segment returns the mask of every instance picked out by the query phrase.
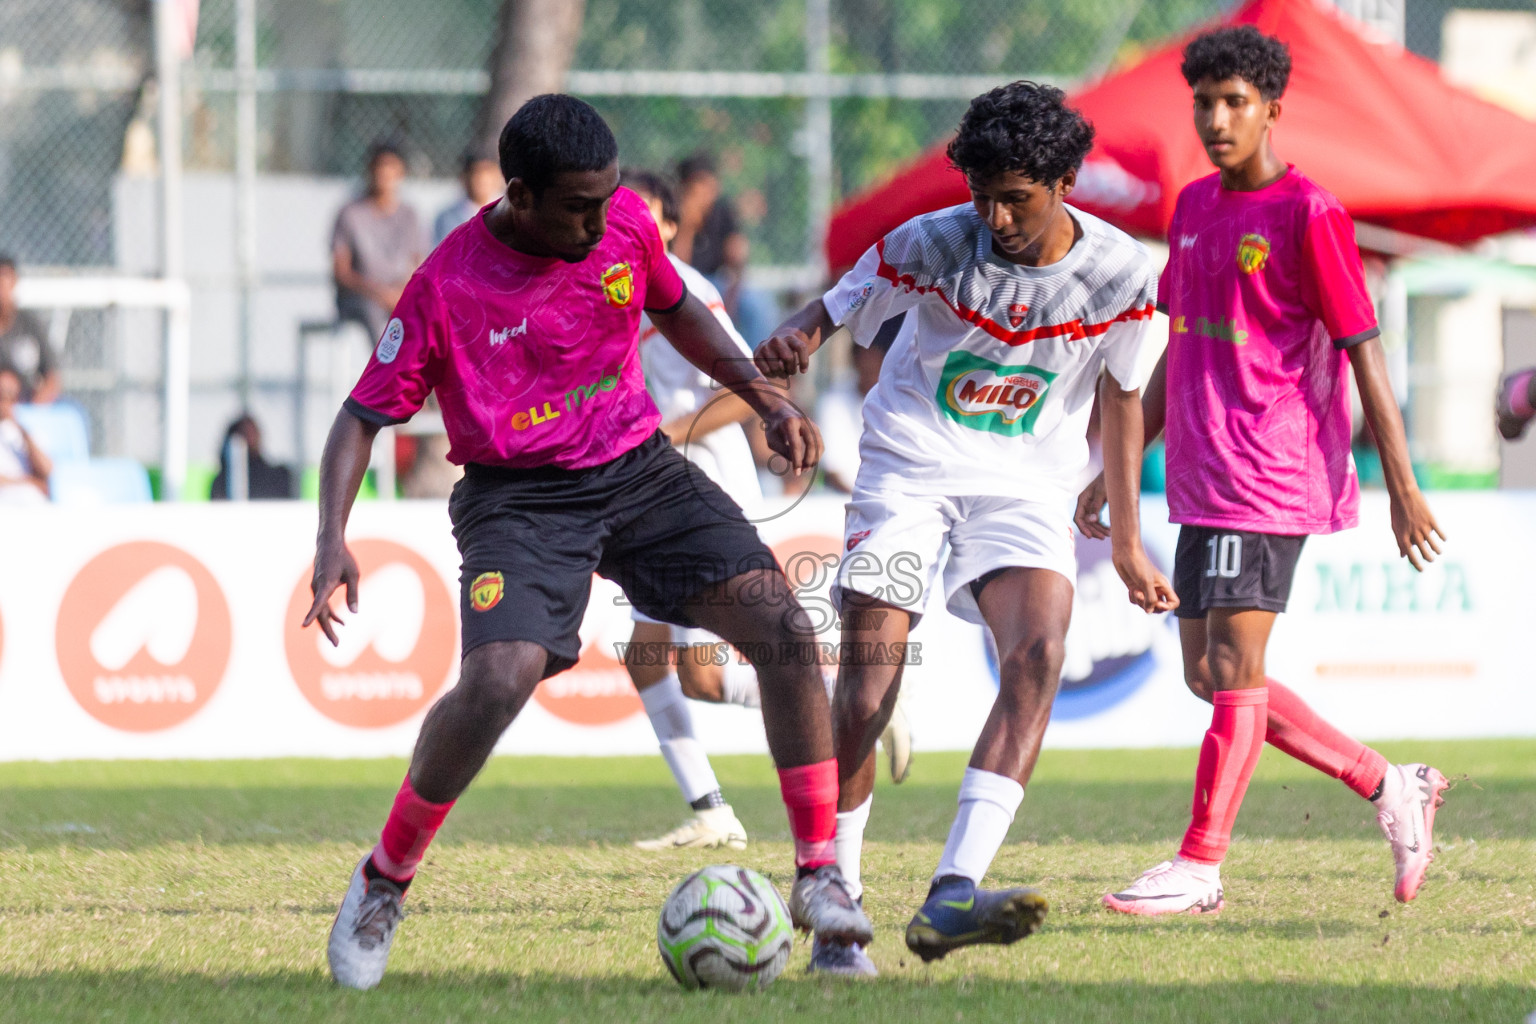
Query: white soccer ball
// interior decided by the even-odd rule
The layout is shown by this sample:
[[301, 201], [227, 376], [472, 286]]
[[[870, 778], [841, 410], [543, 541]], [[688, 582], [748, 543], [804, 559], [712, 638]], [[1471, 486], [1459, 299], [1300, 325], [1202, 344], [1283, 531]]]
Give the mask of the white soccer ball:
[[667, 968], [685, 988], [716, 988], [734, 991], [766, 988], [782, 972], [792, 952], [794, 934], [787, 908], [775, 887], [755, 871], [731, 865], [714, 865], [688, 875], [672, 892], [663, 905], [657, 929], [658, 949]]

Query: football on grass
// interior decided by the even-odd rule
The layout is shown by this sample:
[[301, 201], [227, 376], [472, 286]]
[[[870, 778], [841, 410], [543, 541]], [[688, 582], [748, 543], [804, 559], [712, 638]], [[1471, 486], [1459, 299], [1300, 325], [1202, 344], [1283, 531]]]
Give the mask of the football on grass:
[[787, 908], [774, 886], [753, 870], [730, 865], [715, 865], [693, 873], [680, 882], [663, 905], [657, 929], [658, 949], [669, 971], [687, 989], [705, 988], [735, 991], [766, 988], [783, 970], [791, 954], [794, 936]]

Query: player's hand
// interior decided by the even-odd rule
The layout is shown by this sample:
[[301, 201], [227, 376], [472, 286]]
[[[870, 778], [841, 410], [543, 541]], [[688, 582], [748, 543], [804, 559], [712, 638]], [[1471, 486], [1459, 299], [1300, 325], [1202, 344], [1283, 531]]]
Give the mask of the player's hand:
[[1112, 560], [1115, 568], [1127, 588], [1130, 602], [1149, 614], [1170, 611], [1178, 607], [1179, 602], [1170, 582], [1153, 564], [1140, 547], [1133, 551], [1115, 551]]
[[360, 573], [357, 563], [344, 543], [338, 542], [332, 545], [323, 544], [317, 548], [311, 587], [315, 599], [301, 626], [306, 627], [317, 621], [321, 630], [334, 647], [339, 644], [334, 628], [345, 622], [330, 606], [329, 599], [340, 588], [345, 587], [346, 603], [350, 612], [356, 614], [358, 607], [358, 586]]
[[1402, 497], [1393, 496], [1390, 505], [1391, 524], [1400, 555], [1407, 558], [1415, 569], [1422, 572], [1425, 563], [1434, 561], [1441, 549], [1435, 538], [1444, 541], [1446, 537], [1434, 518], [1421, 491], [1416, 488]]
[[1111, 535], [1111, 527], [1102, 520], [1102, 513], [1107, 503], [1107, 489], [1105, 483], [1104, 476], [1101, 472], [1079, 495], [1074, 521], [1079, 530], [1084, 536], [1094, 539], [1108, 539]]
[[808, 371], [811, 351], [810, 340], [804, 332], [797, 329], [792, 329], [774, 335], [758, 346], [754, 353], [754, 362], [764, 377], [785, 378]]
[[774, 452], [788, 461], [790, 470], [797, 476], [805, 470], [814, 468], [822, 457], [824, 446], [819, 430], [809, 417], [788, 401], [782, 401], [763, 421], [765, 440]]

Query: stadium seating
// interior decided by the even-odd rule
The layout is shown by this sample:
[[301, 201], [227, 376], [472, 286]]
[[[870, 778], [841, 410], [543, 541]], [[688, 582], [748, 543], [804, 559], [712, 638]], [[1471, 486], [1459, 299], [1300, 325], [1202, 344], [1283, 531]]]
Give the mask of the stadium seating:
[[149, 502], [152, 498], [148, 473], [141, 464], [131, 459], [113, 457], [57, 462], [50, 477], [51, 500], [59, 504], [84, 505]]
[[15, 407], [15, 418], [55, 463], [82, 461], [89, 458], [89, 427], [85, 415], [79, 406], [71, 402], [60, 401], [48, 404], [22, 404]]

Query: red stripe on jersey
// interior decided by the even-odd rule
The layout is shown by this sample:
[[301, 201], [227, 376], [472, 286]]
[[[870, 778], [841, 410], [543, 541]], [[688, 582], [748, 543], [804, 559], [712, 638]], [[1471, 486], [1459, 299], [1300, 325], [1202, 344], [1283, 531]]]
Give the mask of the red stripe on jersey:
[[1011, 346], [1020, 346], [1038, 339], [1049, 338], [1065, 335], [1072, 341], [1104, 334], [1113, 323], [1151, 318], [1155, 308], [1151, 301], [1142, 307], [1130, 309], [1109, 320], [1095, 323], [1085, 323], [1079, 318], [1061, 324], [1044, 325], [1024, 331], [1014, 331], [1003, 328], [990, 318], [953, 300], [939, 288], [920, 286], [911, 275], [900, 274], [895, 268], [884, 260], [884, 238], [876, 246], [879, 258], [878, 275], [894, 284], [921, 293], [933, 292], [961, 319], [978, 327], [993, 337]]

